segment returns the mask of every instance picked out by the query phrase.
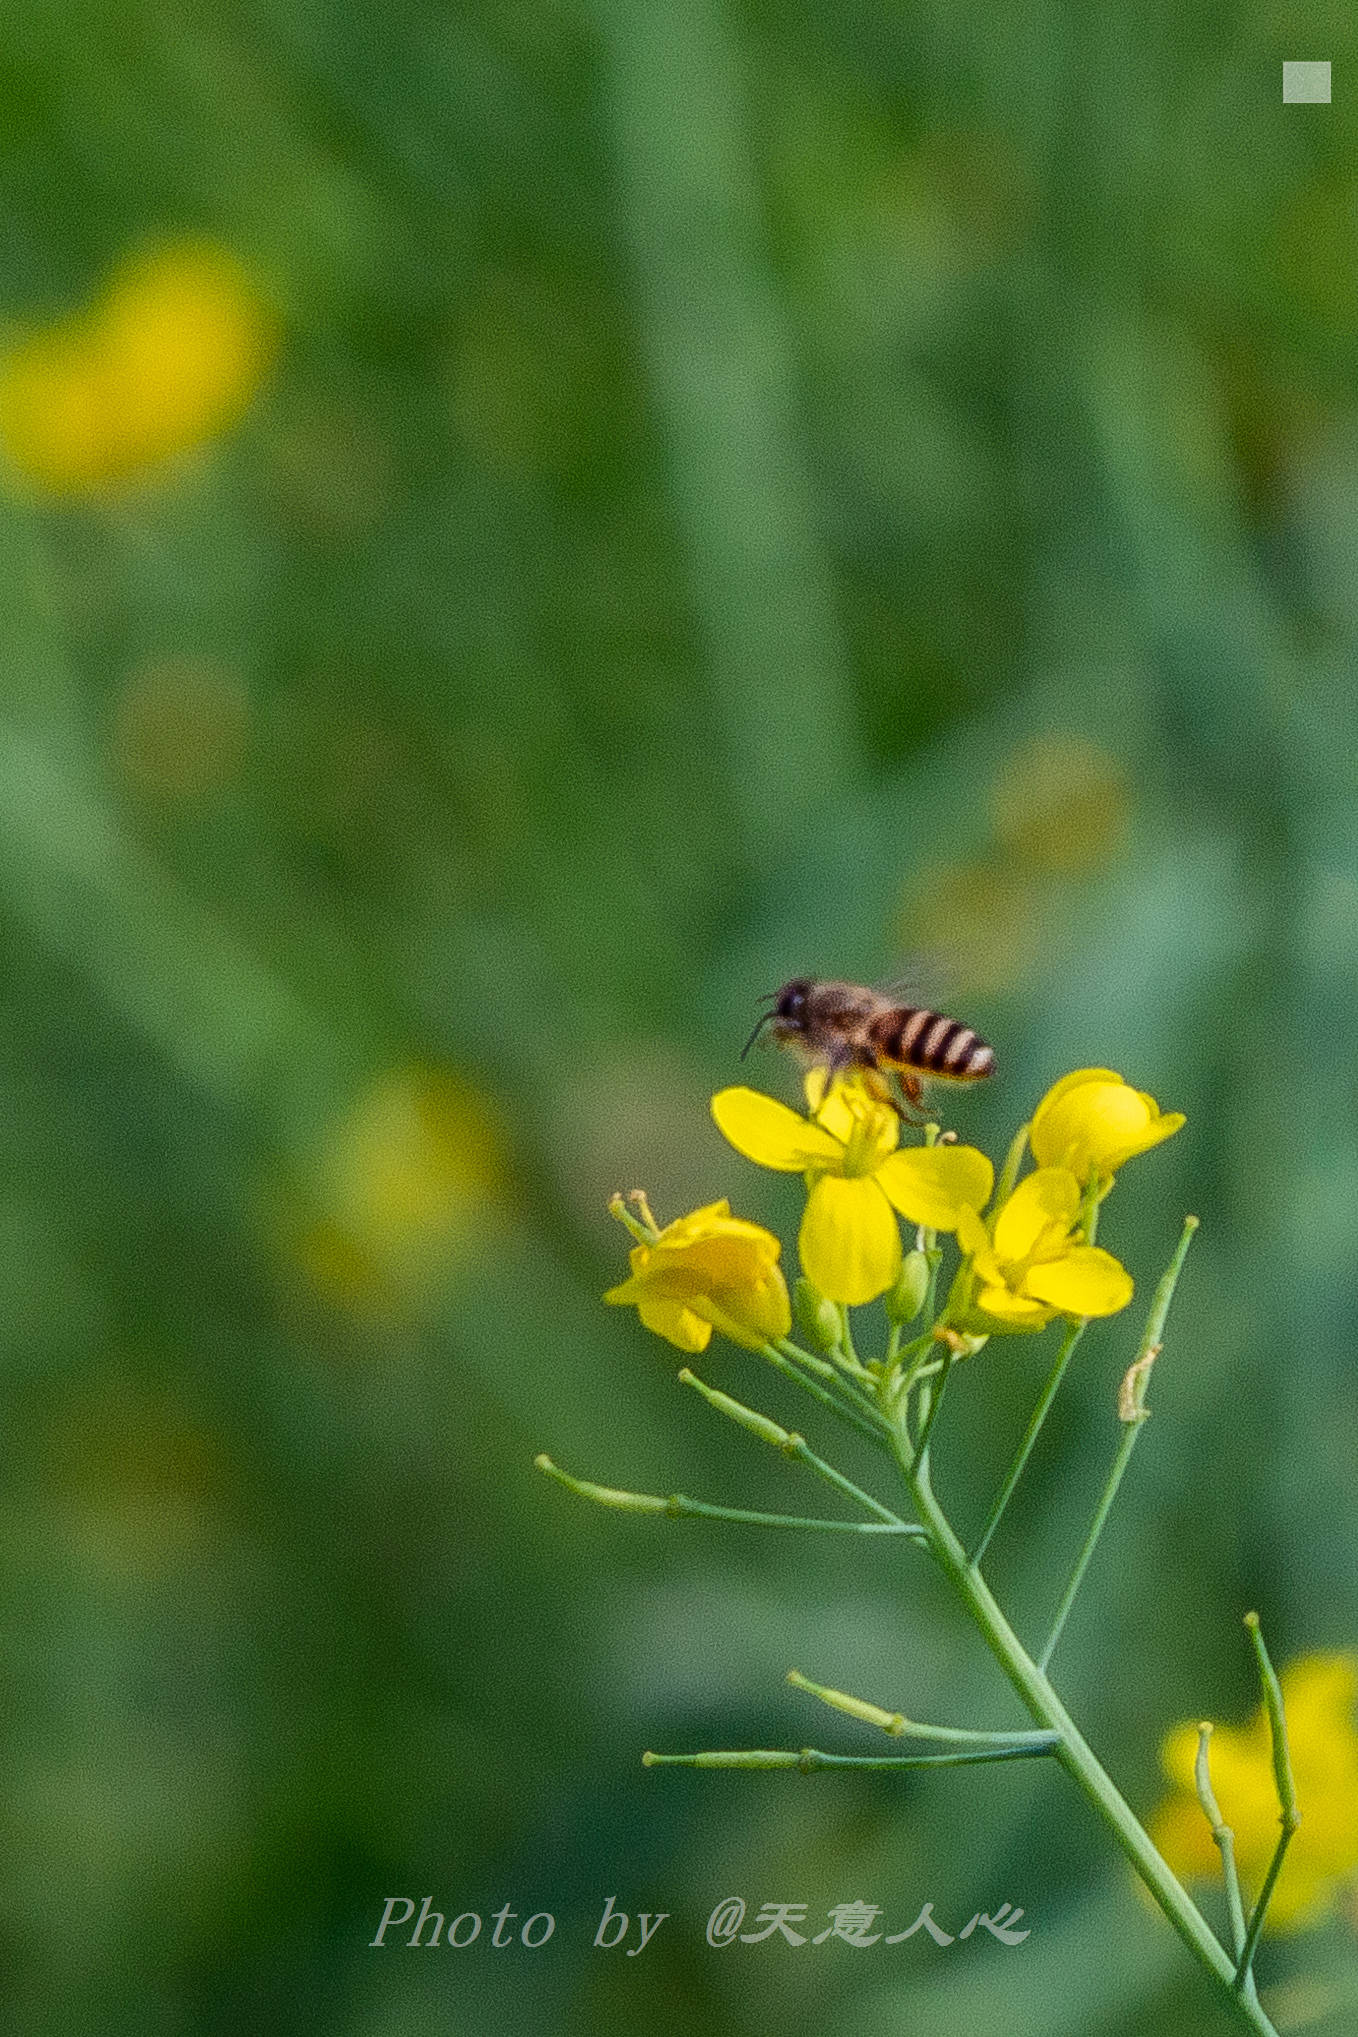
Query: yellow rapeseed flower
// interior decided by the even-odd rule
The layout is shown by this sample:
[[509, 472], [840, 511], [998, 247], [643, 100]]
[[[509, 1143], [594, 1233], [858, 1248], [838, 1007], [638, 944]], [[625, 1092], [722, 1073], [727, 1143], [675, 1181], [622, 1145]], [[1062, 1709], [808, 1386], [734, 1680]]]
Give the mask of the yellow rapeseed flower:
[[1056, 1314], [1078, 1317], [1110, 1315], [1124, 1307], [1133, 1295], [1133, 1280], [1112, 1254], [1083, 1242], [1077, 1226], [1082, 1197], [1077, 1177], [1065, 1168], [1041, 1167], [1022, 1181], [997, 1214], [991, 1236], [975, 1207], [962, 1209], [957, 1227], [960, 1246], [972, 1260], [980, 1282], [975, 1303], [992, 1326], [1016, 1330], [1041, 1330]]
[[316, 1287], [328, 1300], [361, 1316], [378, 1316], [432, 1299], [450, 1271], [474, 1258], [503, 1220], [509, 1169], [502, 1130], [492, 1102], [451, 1069], [399, 1064], [381, 1072], [328, 1129], [315, 1154], [297, 1213], [286, 1225], [291, 1246]]
[[[1323, 1921], [1358, 1873], [1358, 1739], [1354, 1711], [1358, 1690], [1358, 1658], [1346, 1653], [1319, 1653], [1297, 1659], [1280, 1674], [1301, 1824], [1287, 1851], [1268, 1914], [1267, 1929], [1283, 1933], [1298, 1931]], [[1267, 1720], [1261, 1706], [1246, 1726], [1217, 1728], [1210, 1743], [1210, 1779], [1224, 1819], [1234, 1832], [1237, 1862], [1244, 1884], [1258, 1891], [1279, 1837], [1279, 1813]], [[1175, 1787], [1150, 1820], [1150, 1834], [1173, 1870], [1185, 1879], [1218, 1875], [1221, 1859], [1193, 1790], [1198, 1728], [1185, 1722], [1168, 1733], [1161, 1750], [1162, 1765]]]
[[991, 1161], [977, 1149], [950, 1144], [898, 1150], [900, 1121], [895, 1111], [854, 1078], [827, 1087], [822, 1071], [812, 1070], [805, 1079], [810, 1115], [803, 1117], [775, 1099], [745, 1087], [723, 1089], [712, 1099], [712, 1115], [726, 1138], [743, 1156], [773, 1170], [805, 1174], [809, 1191], [799, 1235], [799, 1259], [808, 1278], [829, 1300], [849, 1305], [869, 1302], [895, 1284], [902, 1265], [902, 1249], [896, 1211], [913, 1223], [941, 1231], [954, 1230], [964, 1205], [985, 1206], [994, 1183]]
[[1029, 1143], [1039, 1167], [1067, 1167], [1083, 1186], [1094, 1176], [1110, 1178], [1126, 1161], [1172, 1136], [1186, 1122], [1183, 1113], [1162, 1113], [1153, 1096], [1135, 1090], [1114, 1071], [1092, 1068], [1075, 1071], [1058, 1081], [1045, 1095], [1032, 1120]]
[[274, 324], [248, 274], [225, 249], [180, 244], [122, 262], [95, 304], [20, 341], [0, 362], [0, 437], [11, 466], [37, 487], [59, 495], [80, 495], [124, 481], [220, 434], [241, 416], [259, 388], [274, 351]]
[[734, 1341], [751, 1348], [787, 1335], [791, 1321], [788, 1292], [779, 1266], [780, 1240], [759, 1225], [731, 1216], [728, 1201], [721, 1200], [668, 1224], [652, 1242], [640, 1243], [630, 1253], [631, 1276], [604, 1294], [606, 1303], [635, 1306], [644, 1325], [688, 1353], [705, 1350], [715, 1326]]

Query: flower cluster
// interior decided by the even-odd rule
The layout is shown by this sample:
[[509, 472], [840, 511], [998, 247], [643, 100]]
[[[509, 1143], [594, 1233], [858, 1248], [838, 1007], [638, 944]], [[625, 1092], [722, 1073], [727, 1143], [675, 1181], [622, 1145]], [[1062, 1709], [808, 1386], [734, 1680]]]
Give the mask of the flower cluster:
[[[1087, 1321], [1122, 1311], [1133, 1297], [1132, 1276], [1095, 1237], [1119, 1168], [1174, 1135], [1185, 1121], [1110, 1070], [1090, 1067], [1057, 1080], [1011, 1143], [999, 1174], [985, 1153], [927, 1125], [919, 1142], [903, 1143], [903, 1119], [875, 1071], [808, 1075], [804, 1113], [747, 1087], [724, 1088], [712, 1100], [713, 1119], [732, 1147], [759, 1166], [804, 1178], [795, 1313], [810, 1348], [793, 1340], [778, 1238], [717, 1202], [659, 1229], [641, 1192], [611, 1206], [637, 1238], [628, 1279], [607, 1293], [609, 1303], [635, 1305], [645, 1325], [688, 1353], [705, 1349], [715, 1329], [751, 1350], [894, 1459], [909, 1492], [910, 1517], [901, 1516], [791, 1429], [683, 1369], [678, 1377], [716, 1410], [829, 1484], [864, 1516], [814, 1518], [615, 1489], [574, 1478], [541, 1455], [539, 1467], [592, 1502], [631, 1512], [842, 1534], [899, 1536], [928, 1550], [1033, 1715], [1031, 1733], [932, 1724], [789, 1672], [790, 1683], [894, 1739], [944, 1743], [949, 1763], [1040, 1758], [1056, 1753], [1136, 1865], [1149, 1892], [1200, 1959], [1228, 2008], [1259, 2037], [1277, 2037], [1253, 1972], [1262, 1929], [1301, 1930], [1358, 1890], [1358, 1657], [1313, 1655], [1276, 1676], [1256, 1614], [1247, 1614], [1264, 1703], [1243, 1728], [1176, 1727], [1161, 1757], [1174, 1788], [1147, 1828], [1139, 1824], [1050, 1687], [1048, 1672], [1147, 1415], [1147, 1389], [1197, 1218], [1187, 1215], [1117, 1395], [1120, 1443], [1039, 1653], [1031, 1657], [992, 1594], [981, 1569]], [[932, 1479], [932, 1441], [953, 1369], [998, 1334], [1040, 1331], [1058, 1317], [1069, 1327], [978, 1539], [968, 1548], [948, 1519]], [[854, 1765], [904, 1769], [939, 1760], [937, 1753], [860, 1756], [761, 1747], [645, 1755], [646, 1763], [752, 1769]], [[1216, 1935], [1177, 1879], [1203, 1875], [1224, 1869], [1230, 1937]], [[849, 1310], [883, 1297], [885, 1343], [869, 1354]], [[956, 1257], [945, 1282], [941, 1276], [951, 1236]]]
[[[939, 1330], [965, 1336], [1040, 1330], [1057, 1315], [1077, 1319], [1110, 1315], [1125, 1307], [1134, 1293], [1131, 1277], [1112, 1254], [1092, 1242], [1093, 1216], [1120, 1165], [1173, 1134], [1185, 1121], [1106, 1069], [1087, 1069], [1062, 1078], [1044, 1097], [1027, 1129], [1037, 1167], [1020, 1181], [1005, 1181], [995, 1202], [995, 1168], [982, 1150], [947, 1140], [902, 1146], [902, 1117], [876, 1086], [856, 1073], [831, 1083], [820, 1069], [807, 1074], [805, 1114], [746, 1086], [724, 1088], [711, 1100], [714, 1121], [735, 1150], [762, 1167], [803, 1176], [807, 1193], [797, 1241], [802, 1272], [815, 1293], [842, 1307], [865, 1304], [895, 1288], [903, 1268], [902, 1217], [932, 1244], [939, 1234], [956, 1234], [962, 1262]], [[704, 1348], [715, 1325], [739, 1342], [759, 1344], [788, 1333], [788, 1309], [776, 1238], [756, 1225], [740, 1222], [722, 1202], [681, 1219], [637, 1245], [631, 1279], [608, 1293], [609, 1302], [636, 1303], [646, 1324], [686, 1351]]]
[[274, 325], [253, 283], [233, 257], [214, 246], [168, 247], [121, 263], [94, 305], [32, 334], [0, 360], [0, 437], [11, 467], [37, 488], [56, 495], [78, 496], [129, 480], [222, 433], [245, 411], [262, 382], [274, 349]]

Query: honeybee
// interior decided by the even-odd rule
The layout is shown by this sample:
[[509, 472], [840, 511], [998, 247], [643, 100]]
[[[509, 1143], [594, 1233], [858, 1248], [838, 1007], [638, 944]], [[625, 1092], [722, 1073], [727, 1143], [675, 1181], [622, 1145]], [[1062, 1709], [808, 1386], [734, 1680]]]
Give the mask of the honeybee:
[[742, 1060], [767, 1026], [780, 1044], [796, 1047], [810, 1062], [824, 1067], [831, 1079], [852, 1068], [871, 1071], [880, 1096], [899, 1110], [886, 1084], [893, 1074], [912, 1107], [921, 1103], [923, 1076], [967, 1082], [989, 1077], [996, 1063], [992, 1048], [967, 1025], [925, 1008], [899, 1003], [883, 992], [845, 982], [795, 978], [768, 997], [772, 1008], [761, 1015], [742, 1051]]

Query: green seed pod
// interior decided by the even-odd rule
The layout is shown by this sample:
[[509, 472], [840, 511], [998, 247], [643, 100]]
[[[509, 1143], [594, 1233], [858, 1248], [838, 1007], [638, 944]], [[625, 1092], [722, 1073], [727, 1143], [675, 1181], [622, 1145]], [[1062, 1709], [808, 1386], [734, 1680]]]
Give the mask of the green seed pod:
[[798, 1322], [809, 1342], [819, 1351], [828, 1352], [838, 1348], [842, 1337], [842, 1320], [838, 1309], [806, 1277], [797, 1279], [795, 1290], [795, 1305]]
[[924, 1305], [929, 1283], [929, 1263], [927, 1253], [915, 1248], [904, 1256], [901, 1271], [896, 1282], [885, 1298], [885, 1307], [888, 1318], [893, 1324], [907, 1324], [915, 1319]]

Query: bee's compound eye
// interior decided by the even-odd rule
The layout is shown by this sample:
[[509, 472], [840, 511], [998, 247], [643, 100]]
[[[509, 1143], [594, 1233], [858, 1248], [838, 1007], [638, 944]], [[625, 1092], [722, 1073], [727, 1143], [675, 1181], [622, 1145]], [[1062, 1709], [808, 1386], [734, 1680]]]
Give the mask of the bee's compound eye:
[[786, 985], [779, 996], [776, 1009], [778, 1017], [795, 1020], [800, 1017], [805, 1008], [809, 986], [804, 981], [796, 980]]

